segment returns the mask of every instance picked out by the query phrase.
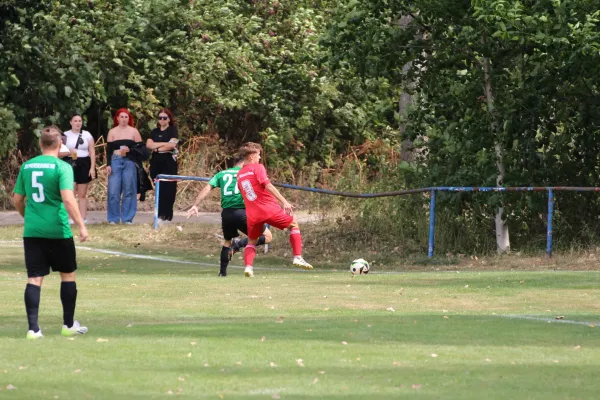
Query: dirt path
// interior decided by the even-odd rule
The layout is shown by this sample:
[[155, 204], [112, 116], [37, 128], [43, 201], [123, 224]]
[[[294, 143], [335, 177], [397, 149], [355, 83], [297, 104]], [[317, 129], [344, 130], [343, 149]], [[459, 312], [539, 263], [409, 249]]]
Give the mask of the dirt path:
[[[182, 212], [175, 212], [175, 213], [172, 223], [196, 222], [210, 224], [220, 224], [220, 213], [216, 212], [203, 212], [199, 214], [199, 218], [192, 217], [188, 221], [186, 218], [186, 214]], [[16, 212], [0, 212], [0, 226], [7, 225], [23, 225], [23, 218]], [[88, 224], [93, 224], [106, 223], [106, 211], [88, 211]], [[153, 223], [153, 219], [154, 217], [152, 212], [137, 212], [133, 222], [135, 224], [144, 224]], [[309, 214], [299, 213], [297, 217], [298, 222], [312, 222], [317, 220], [318, 216]]]

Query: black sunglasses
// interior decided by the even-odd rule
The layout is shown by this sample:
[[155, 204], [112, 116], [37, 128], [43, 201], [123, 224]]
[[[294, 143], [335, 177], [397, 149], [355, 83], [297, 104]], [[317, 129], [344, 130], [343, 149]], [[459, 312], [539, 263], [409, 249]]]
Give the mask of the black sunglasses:
[[159, 116], [158, 119], [161, 120], [167, 120], [170, 118], [167, 116]]

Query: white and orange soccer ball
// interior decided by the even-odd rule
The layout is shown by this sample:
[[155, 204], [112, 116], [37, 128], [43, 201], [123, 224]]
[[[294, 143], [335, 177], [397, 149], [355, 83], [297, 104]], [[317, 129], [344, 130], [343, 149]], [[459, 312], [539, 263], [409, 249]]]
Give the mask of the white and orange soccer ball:
[[361, 258], [353, 261], [352, 262], [350, 267], [350, 271], [352, 274], [352, 276], [357, 275], [363, 274], [367, 274], [370, 270], [370, 268], [369, 263], [365, 260]]

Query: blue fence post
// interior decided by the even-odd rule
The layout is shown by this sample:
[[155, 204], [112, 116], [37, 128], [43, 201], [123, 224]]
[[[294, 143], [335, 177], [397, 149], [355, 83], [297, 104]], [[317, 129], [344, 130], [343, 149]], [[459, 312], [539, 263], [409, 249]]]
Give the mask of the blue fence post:
[[158, 228], [158, 215], [159, 199], [160, 181], [157, 176], [155, 180], [155, 197], [154, 218], [154, 229], [157, 230]]
[[429, 231], [428, 257], [432, 259], [434, 252], [434, 240], [435, 218], [435, 210], [436, 194], [436, 190], [432, 188], [431, 192], [430, 205]]
[[547, 250], [546, 248], [547, 257], [550, 258], [552, 257], [553, 233], [553, 221], [554, 201], [555, 203], [554, 197], [554, 193], [553, 189], [549, 188], [548, 191], [548, 203], [547, 226]]

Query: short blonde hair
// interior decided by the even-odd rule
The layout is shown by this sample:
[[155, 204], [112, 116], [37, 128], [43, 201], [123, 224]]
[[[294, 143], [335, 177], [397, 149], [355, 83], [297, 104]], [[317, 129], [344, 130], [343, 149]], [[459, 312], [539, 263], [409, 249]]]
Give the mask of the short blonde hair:
[[61, 142], [61, 138], [62, 132], [56, 125], [50, 125], [52, 126], [47, 126], [42, 129], [42, 133], [40, 139], [40, 145], [42, 149], [55, 149], [60, 146]]
[[262, 147], [260, 144], [252, 142], [247, 142], [242, 145], [238, 152], [238, 156], [242, 159], [246, 159], [249, 156], [256, 153], [260, 154], [262, 151]]

